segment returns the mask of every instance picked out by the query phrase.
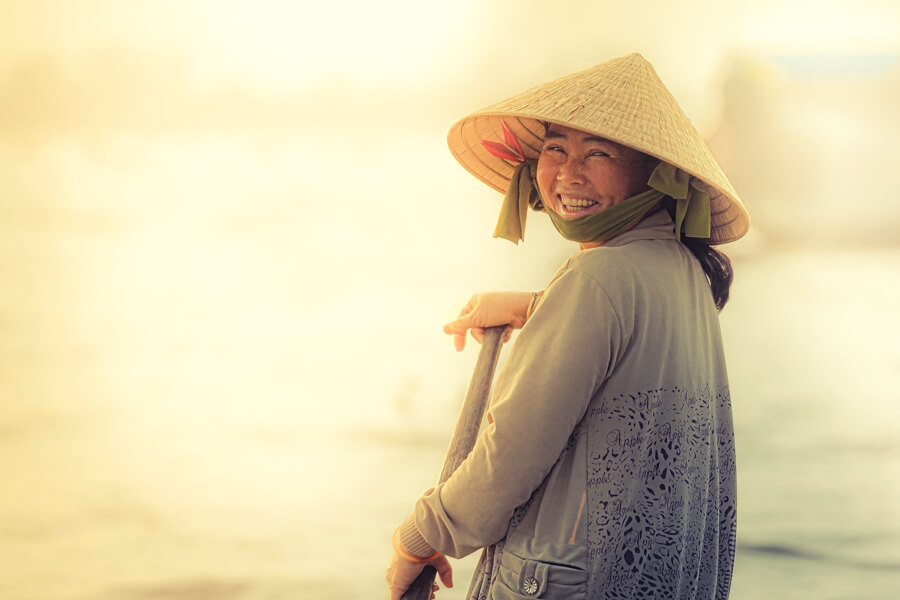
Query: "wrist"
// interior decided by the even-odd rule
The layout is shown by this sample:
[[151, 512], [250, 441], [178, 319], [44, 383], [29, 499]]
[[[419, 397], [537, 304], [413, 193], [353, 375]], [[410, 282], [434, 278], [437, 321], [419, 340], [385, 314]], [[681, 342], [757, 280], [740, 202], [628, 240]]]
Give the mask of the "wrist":
[[428, 563], [441, 556], [441, 552], [435, 551], [431, 555], [424, 556], [420, 556], [412, 553], [405, 548], [400, 538], [400, 527], [394, 533], [392, 540], [392, 545], [395, 552], [399, 557], [408, 562], [416, 564], [421, 564]]

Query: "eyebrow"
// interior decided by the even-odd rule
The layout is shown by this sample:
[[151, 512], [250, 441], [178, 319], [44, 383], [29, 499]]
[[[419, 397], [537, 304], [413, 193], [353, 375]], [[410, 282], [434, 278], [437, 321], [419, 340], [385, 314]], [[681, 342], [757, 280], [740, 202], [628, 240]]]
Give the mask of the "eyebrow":
[[[588, 136], [582, 139], [586, 142], [593, 142], [609, 144], [616, 144], [610, 140], [597, 136]], [[554, 131], [550, 131], [545, 135], [545, 139], [567, 139], [567, 136], [559, 132]]]

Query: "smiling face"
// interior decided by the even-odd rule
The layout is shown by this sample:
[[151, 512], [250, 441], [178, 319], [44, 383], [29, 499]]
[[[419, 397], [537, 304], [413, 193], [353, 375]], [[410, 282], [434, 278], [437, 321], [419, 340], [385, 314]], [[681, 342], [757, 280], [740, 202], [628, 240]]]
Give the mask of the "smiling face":
[[647, 182], [658, 161], [636, 150], [577, 129], [551, 124], [545, 137], [537, 166], [536, 180], [546, 207], [565, 219], [574, 219], [603, 211], [649, 188]]

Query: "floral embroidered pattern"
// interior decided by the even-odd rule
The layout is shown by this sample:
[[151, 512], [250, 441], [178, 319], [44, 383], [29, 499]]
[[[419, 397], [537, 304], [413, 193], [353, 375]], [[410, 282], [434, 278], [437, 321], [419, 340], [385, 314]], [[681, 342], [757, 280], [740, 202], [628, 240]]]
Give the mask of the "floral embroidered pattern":
[[727, 598], [734, 557], [735, 505], [735, 477], [734, 444], [728, 387], [713, 392], [707, 387], [694, 390], [679, 388], [653, 390], [606, 399], [600, 406], [590, 408], [588, 419], [588, 557], [592, 579], [589, 583], [590, 598], [622, 599], [661, 598]]

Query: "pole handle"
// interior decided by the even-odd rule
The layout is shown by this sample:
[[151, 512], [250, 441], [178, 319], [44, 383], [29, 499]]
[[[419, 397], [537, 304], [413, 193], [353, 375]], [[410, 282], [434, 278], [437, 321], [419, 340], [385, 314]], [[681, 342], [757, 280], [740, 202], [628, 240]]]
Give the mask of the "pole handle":
[[[485, 333], [473, 373], [466, 395], [445, 459], [439, 482], [444, 483], [466, 458], [475, 445], [489, 396], [492, 381], [498, 360], [506, 325], [485, 328]], [[437, 570], [428, 565], [419, 575], [402, 597], [403, 600], [430, 600]]]

